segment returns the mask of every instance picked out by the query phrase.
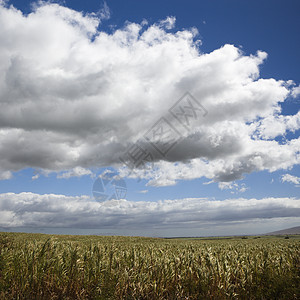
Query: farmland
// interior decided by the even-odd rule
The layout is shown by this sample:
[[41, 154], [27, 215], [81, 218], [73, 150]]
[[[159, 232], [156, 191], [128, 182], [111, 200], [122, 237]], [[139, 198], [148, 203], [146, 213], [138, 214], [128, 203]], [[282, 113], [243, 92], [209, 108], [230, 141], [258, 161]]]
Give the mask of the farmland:
[[218, 239], [165, 239], [130, 237], [72, 236], [14, 233], [0, 233], [0, 299], [299, 299], [300, 273], [300, 238], [296, 236], [286, 239], [282, 237], [258, 237]]

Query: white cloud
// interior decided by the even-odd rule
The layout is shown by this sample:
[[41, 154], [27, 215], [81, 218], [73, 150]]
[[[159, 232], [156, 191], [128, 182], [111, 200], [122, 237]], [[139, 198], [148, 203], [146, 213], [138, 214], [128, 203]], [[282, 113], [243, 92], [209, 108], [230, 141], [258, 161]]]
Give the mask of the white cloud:
[[272, 139], [278, 136], [280, 136], [286, 134], [288, 130], [289, 131], [294, 132], [300, 129], [300, 111], [298, 111], [298, 113], [294, 115], [289, 116], [283, 116], [273, 115], [265, 118], [261, 121], [260, 121], [258, 126], [257, 127], [260, 136], [265, 139]]
[[11, 172], [9, 171], [1, 171], [0, 169], [0, 180], [7, 180], [12, 178], [13, 176]]
[[144, 194], [148, 193], [148, 190], [141, 190], [138, 192]]
[[159, 26], [168, 30], [173, 29], [175, 26], [176, 19], [173, 15], [172, 17], [167, 17], [166, 19], [159, 22]]
[[110, 18], [111, 14], [110, 10], [106, 2], [104, 0], [103, 8], [99, 10], [99, 12], [95, 15], [98, 15], [100, 19], [101, 20], [106, 20]]
[[21, 226], [35, 228], [55, 227], [70, 228], [106, 228], [121, 229], [125, 227], [129, 229], [140, 228], [172, 228], [176, 235], [176, 228], [186, 229], [191, 228], [199, 228], [237, 224], [244, 225], [271, 219], [275, 222], [280, 218], [300, 218], [300, 199], [293, 198], [229, 199], [223, 201], [211, 200], [203, 198], [192, 198], [151, 202], [140, 201], [134, 202], [123, 200], [114, 200], [102, 203], [95, 202], [88, 196], [76, 197], [50, 194], [44, 195], [29, 193], [16, 194], [12, 193], [0, 194], [0, 226], [13, 228]]
[[65, 172], [62, 173], [57, 175], [57, 178], [63, 179], [67, 179], [73, 177], [79, 177], [87, 175], [93, 175], [93, 174], [89, 169], [85, 169], [81, 167], [75, 167], [75, 168], [69, 171]]
[[40, 175], [41, 174], [36, 174], [32, 176], [32, 180], [36, 180], [39, 179]]
[[154, 168], [145, 172], [137, 169], [137, 173], [147, 179], [149, 185], [174, 185], [179, 179], [192, 179], [204, 176], [215, 181], [228, 182], [242, 178], [245, 174], [253, 171], [287, 169], [299, 163], [299, 137], [281, 144], [272, 139], [279, 135], [284, 135], [288, 130], [295, 131], [299, 129], [299, 113], [293, 116], [280, 116], [280, 105], [292, 91], [291, 83], [273, 79], [259, 79], [259, 67], [268, 55], [260, 50], [254, 55], [246, 55], [233, 45], [227, 45], [207, 54], [200, 52], [195, 29], [178, 31], [174, 33], [165, 31], [175, 26], [175, 17], [170, 17], [159, 23], [152, 25], [129, 23], [110, 34], [98, 30], [98, 26], [102, 19], [109, 16], [107, 7], [99, 14], [86, 15], [62, 6], [44, 2], [31, 13], [26, 16], [11, 6], [0, 5], [0, 164], [3, 172], [11, 172], [29, 167], [42, 169], [48, 172], [55, 171], [66, 177], [75, 176], [92, 167], [119, 165], [119, 159], [126, 151], [128, 144], [138, 141], [161, 116], [170, 116], [167, 110], [188, 90], [207, 109], [208, 114], [187, 131], [174, 119], [169, 121], [184, 136], [183, 140], [164, 157], [154, 153]]
[[295, 176], [288, 174], [283, 174], [281, 178], [282, 182], [286, 182], [293, 183], [296, 185], [300, 185], [300, 177]]
[[293, 98], [297, 98], [300, 94], [300, 84], [299, 86], [295, 87], [292, 89], [292, 93], [291, 94]]
[[220, 182], [219, 181], [218, 186], [221, 190], [231, 190], [232, 195], [233, 194], [238, 193], [243, 193], [248, 189], [244, 183], [240, 184], [233, 182]]
[[48, 176], [51, 172], [46, 170], [40, 169], [36, 170], [34, 170], [33, 174], [34, 174], [31, 179], [34, 180], [36, 180], [40, 178], [40, 176], [43, 176], [41, 175], [48, 177]]

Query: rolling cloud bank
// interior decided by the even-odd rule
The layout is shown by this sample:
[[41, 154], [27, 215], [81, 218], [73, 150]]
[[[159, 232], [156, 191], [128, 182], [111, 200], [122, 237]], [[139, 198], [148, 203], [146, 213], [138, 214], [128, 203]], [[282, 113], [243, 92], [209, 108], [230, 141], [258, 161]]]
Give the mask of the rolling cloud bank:
[[194, 233], [196, 228], [202, 228], [197, 234], [205, 232], [205, 228], [213, 228], [217, 226], [225, 229], [238, 223], [241, 228], [256, 226], [256, 231], [259, 224], [270, 221], [276, 221], [280, 223], [295, 221], [300, 213], [300, 199], [292, 198], [236, 199], [229, 199], [222, 201], [203, 198], [193, 198], [161, 201], [155, 202], [115, 200], [99, 203], [86, 196], [76, 197], [50, 194], [42, 195], [31, 193], [7, 193], [0, 195], [0, 227], [9, 228], [25, 227], [30, 228], [68, 228], [87, 229], [100, 228], [104, 230], [115, 230], [119, 232], [125, 228], [129, 230], [140, 229], [146, 231], [166, 232], [172, 230], [174, 236], [174, 230], [189, 230]]

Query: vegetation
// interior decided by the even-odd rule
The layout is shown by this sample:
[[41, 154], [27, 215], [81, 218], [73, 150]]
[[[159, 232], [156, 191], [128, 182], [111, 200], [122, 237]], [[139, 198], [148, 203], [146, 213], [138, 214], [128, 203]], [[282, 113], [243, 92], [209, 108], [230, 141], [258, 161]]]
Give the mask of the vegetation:
[[0, 299], [300, 299], [299, 291], [300, 283], [300, 239], [296, 237], [289, 238], [275, 237], [220, 239], [163, 239], [128, 237], [69, 236], [11, 233], [0, 233]]

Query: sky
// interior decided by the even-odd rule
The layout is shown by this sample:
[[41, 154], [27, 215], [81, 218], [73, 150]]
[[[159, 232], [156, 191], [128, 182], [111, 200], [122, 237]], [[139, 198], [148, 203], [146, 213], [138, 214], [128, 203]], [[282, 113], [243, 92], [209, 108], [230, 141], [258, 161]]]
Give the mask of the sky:
[[161, 237], [261, 234], [300, 225], [300, 73], [299, 69], [300, 37], [299, 1], [240, 1], [236, 0], [192, 1], [74, 1], [0, 1], [0, 230], [65, 234], [134, 235]]

